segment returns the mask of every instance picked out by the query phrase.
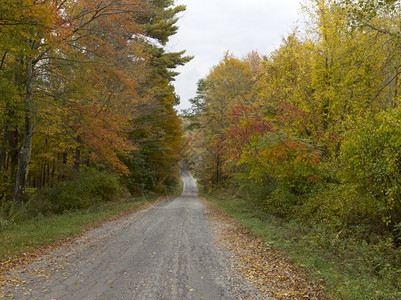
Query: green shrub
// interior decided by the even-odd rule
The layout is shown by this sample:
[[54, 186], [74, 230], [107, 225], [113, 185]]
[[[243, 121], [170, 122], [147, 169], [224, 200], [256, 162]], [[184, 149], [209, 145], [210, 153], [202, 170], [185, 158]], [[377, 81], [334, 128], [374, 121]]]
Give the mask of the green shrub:
[[358, 231], [353, 230], [355, 226], [359, 226], [359, 230], [362, 235], [368, 235], [367, 231], [371, 231], [381, 225], [381, 220], [376, 211], [373, 198], [366, 195], [362, 195], [358, 190], [358, 186], [353, 183], [344, 184], [328, 183], [321, 183], [314, 191], [309, 194], [307, 199], [297, 213], [297, 216], [300, 221], [305, 221], [316, 223], [323, 223], [337, 233], [340, 231], [345, 233], [347, 230], [351, 230], [356, 234]]
[[240, 192], [244, 193], [251, 198], [263, 202], [263, 210], [275, 215], [286, 218], [294, 218], [294, 212], [300, 204], [301, 205], [315, 185], [321, 181], [319, 165], [320, 161], [321, 151], [312, 141], [298, 137], [294, 134], [289, 134], [281, 132], [275, 133], [270, 132], [262, 136], [253, 138], [248, 146], [244, 147], [242, 150], [241, 156], [237, 163], [236, 168], [242, 170], [234, 178]]
[[0, 232], [11, 227], [11, 226], [15, 224], [14, 222], [7, 219], [5, 219], [1, 217], [0, 218]]
[[357, 129], [349, 134], [342, 146], [340, 157], [343, 169], [341, 176], [344, 182], [354, 183], [358, 186], [360, 194], [371, 196], [375, 199], [375, 206], [377, 213], [387, 225], [401, 222], [401, 110], [399, 108], [389, 111], [384, 111], [371, 118]]
[[[401, 248], [394, 245], [392, 237], [388, 235], [371, 233], [369, 241], [361, 238], [359, 228], [351, 227], [335, 231], [325, 222], [318, 223], [313, 221], [313, 215], [306, 215], [307, 223], [294, 220], [289, 221], [257, 211], [248, 199], [230, 195], [227, 191], [218, 191], [211, 194], [202, 194], [210, 201], [214, 203], [243, 224], [253, 233], [265, 239], [267, 247], [283, 249], [290, 255], [291, 259], [303, 267], [319, 281], [326, 293], [328, 299], [401, 299]], [[345, 209], [348, 204], [356, 206], [361, 199], [354, 199], [342, 204], [340, 202], [348, 199], [353, 188], [349, 186], [329, 185], [323, 184], [311, 194], [316, 196], [313, 203], [319, 210], [320, 217], [325, 215], [324, 210], [340, 204], [344, 206], [338, 212]], [[319, 198], [323, 195], [327, 196], [323, 201], [322, 206], [318, 205]], [[331, 203], [332, 197], [336, 198]], [[326, 215], [332, 215], [328, 211]], [[341, 217], [339, 212], [337, 217]]]
[[91, 173], [86, 172], [86, 176], [89, 175], [89, 178], [92, 178], [89, 184], [91, 193], [101, 197], [101, 201], [110, 201], [114, 199], [118, 195], [119, 189], [119, 183], [118, 178], [114, 175], [106, 171], [98, 171], [91, 168]]
[[24, 206], [20, 208], [17, 208], [14, 206], [12, 201], [6, 201], [0, 204], [0, 220], [3, 224], [3, 229], [7, 225], [13, 224], [15, 222], [25, 218], [26, 214], [26, 211]]
[[77, 177], [72, 180], [60, 183], [58, 186], [52, 188], [48, 188], [41, 191], [34, 197], [29, 202], [27, 206], [28, 211], [32, 214], [40, 214], [61, 213], [72, 210], [86, 209], [97, 203], [109, 201], [116, 197], [119, 191], [119, 182], [115, 175], [108, 172], [94, 169], [88, 169], [79, 173]]
[[293, 194], [287, 184], [280, 183], [273, 192], [266, 197], [266, 203], [268, 211], [272, 214], [284, 218], [294, 218], [294, 213], [295, 207], [298, 203], [300, 197]]

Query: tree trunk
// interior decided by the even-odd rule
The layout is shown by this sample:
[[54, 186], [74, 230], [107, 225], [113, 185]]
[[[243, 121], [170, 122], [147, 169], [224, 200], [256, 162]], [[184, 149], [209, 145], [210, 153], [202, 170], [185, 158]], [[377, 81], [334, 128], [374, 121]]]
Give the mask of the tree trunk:
[[16, 117], [10, 114], [6, 114], [8, 119], [5, 123], [2, 141], [0, 151], [0, 176], [1, 178], [2, 172], [7, 171], [9, 167], [8, 158], [11, 158], [11, 167], [15, 167], [11, 169], [11, 174], [12, 174], [11, 178], [14, 182], [15, 168], [16, 165], [15, 162], [17, 158], [18, 150], [18, 130], [16, 129], [12, 130], [9, 125], [9, 120]]
[[59, 178], [58, 179], [64, 180], [65, 179], [66, 167], [68, 159], [68, 155], [66, 151], [65, 150], [62, 154], [62, 162], [63, 166], [62, 168], [62, 172], [63, 173], [59, 174]]
[[10, 179], [15, 183], [15, 179], [18, 162], [18, 138], [19, 132], [18, 134], [18, 129], [12, 130], [14, 131], [9, 132], [9, 145], [10, 151], [9, 149], [10, 161], [11, 175]]
[[220, 185], [221, 178], [220, 173], [220, 156], [218, 152], [217, 151], [216, 158], [216, 170], [215, 177], [216, 175], [215, 183], [216, 181], [216, 186], [219, 187]]
[[56, 159], [53, 159], [52, 166], [51, 174], [51, 178], [49, 186], [52, 187], [54, 186], [54, 183], [56, 179], [55, 178], [56, 161]]
[[6, 146], [7, 140], [8, 126], [7, 121], [4, 128], [4, 131], [1, 145], [0, 152], [0, 179], [2, 176], [2, 172], [4, 168], [5, 164], [6, 156]]
[[27, 179], [29, 171], [29, 166], [31, 158], [32, 145], [33, 123], [33, 59], [28, 57], [26, 60], [26, 79], [25, 84], [26, 84], [25, 107], [25, 122], [23, 135], [23, 139], [22, 143], [20, 147], [18, 159], [18, 167], [16, 177], [16, 182], [14, 196], [14, 206], [19, 207], [23, 201], [25, 195], [25, 191]]
[[46, 179], [47, 179], [46, 183], [46, 187], [50, 187], [50, 180], [51, 182], [50, 175], [50, 164], [48, 161], [46, 164]]
[[43, 161], [41, 168], [41, 181], [40, 188], [44, 188], [46, 184], [46, 163], [44, 158]]
[[78, 135], [77, 139], [78, 145], [75, 150], [75, 154], [74, 169], [77, 171], [75, 172], [79, 172], [80, 168], [81, 160], [81, 145], [80, 147], [81, 139], [79, 135]]

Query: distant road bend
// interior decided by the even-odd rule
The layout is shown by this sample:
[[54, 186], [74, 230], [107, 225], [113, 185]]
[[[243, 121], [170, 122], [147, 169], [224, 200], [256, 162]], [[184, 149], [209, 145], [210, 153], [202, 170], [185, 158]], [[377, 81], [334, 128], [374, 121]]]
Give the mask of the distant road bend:
[[62, 248], [43, 257], [27, 267], [6, 275], [6, 287], [0, 293], [7, 292], [17, 299], [178, 299], [258, 299], [256, 288], [251, 286], [229, 267], [230, 263], [227, 258], [230, 254], [216, 247], [210, 226], [205, 217], [206, 210], [199, 198], [195, 180], [187, 171], [183, 171], [184, 190], [180, 197], [164, 201], [156, 205], [118, 220], [107, 223], [97, 229], [90, 231], [66, 249]]

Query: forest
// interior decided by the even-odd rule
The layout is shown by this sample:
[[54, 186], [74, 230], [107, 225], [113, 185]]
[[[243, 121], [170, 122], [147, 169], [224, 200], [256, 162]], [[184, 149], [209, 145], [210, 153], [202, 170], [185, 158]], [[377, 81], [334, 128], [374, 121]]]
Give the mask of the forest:
[[[198, 82], [197, 96], [191, 100], [193, 106], [185, 112], [185, 123], [188, 140], [185, 156], [207, 194], [228, 189], [233, 199], [243, 199], [235, 213], [241, 214], [245, 211], [256, 219], [264, 220], [272, 215], [278, 223], [296, 227], [294, 240], [299, 244], [309, 237], [315, 248], [330, 248], [330, 257], [339, 257], [353, 267], [356, 260], [364, 261], [366, 268], [353, 277], [369, 272], [390, 282], [400, 291], [401, 241], [401, 53], [401, 1], [346, 1], [324, 0], [320, 1], [306, 1], [303, 7], [305, 23], [283, 39], [282, 43], [274, 52], [264, 55], [254, 51], [239, 59], [228, 51], [219, 64], [212, 67], [208, 75]], [[357, 244], [370, 245], [371, 256], [357, 253], [361, 248], [349, 250], [351, 258], [342, 256], [343, 251]], [[227, 200], [221, 200], [222, 205], [229, 205]]]
[[[181, 101], [174, 89], [175, 67], [184, 65], [193, 58], [184, 52], [169, 52], [165, 46], [178, 29], [177, 20], [185, 5], [175, 5], [174, 0], [5, 0], [0, 2], [0, 233], [13, 230], [17, 223], [29, 219], [34, 221], [13, 236], [18, 239], [21, 233], [41, 222], [53, 226], [45, 216], [65, 215], [66, 229], [71, 226], [70, 212], [87, 211], [127, 195], [135, 199], [151, 192], [168, 193], [176, 188], [180, 172], [179, 162], [183, 160], [192, 170], [204, 195], [224, 194], [226, 198], [220, 203], [239, 203], [238, 209], [273, 232], [267, 220], [280, 225], [279, 231], [295, 244], [305, 246], [310, 257], [325, 248], [323, 256], [333, 262], [326, 271], [316, 264], [308, 267], [324, 277], [325, 292], [334, 299], [364, 299], [364, 291], [378, 299], [400, 299], [401, 292], [401, 0], [305, 0], [303, 6], [304, 24], [285, 37], [279, 47], [271, 53], [252, 52], [240, 58], [227, 51], [222, 59], [198, 84], [196, 97], [191, 99], [192, 107], [179, 115], [174, 107]], [[0, 246], [0, 262], [19, 249], [2, 250], [3, 242]], [[335, 264], [350, 279], [333, 278]], [[360, 290], [351, 296], [344, 291], [352, 286]], [[20, 244], [35, 244], [31, 236]], [[53, 241], [53, 236], [44, 241], [45, 245]]]
[[179, 173], [178, 162], [181, 158], [183, 141], [181, 120], [173, 106], [180, 102], [171, 83], [176, 75], [174, 68], [191, 60], [184, 52], [167, 52], [165, 46], [171, 36], [177, 32], [177, 14], [185, 10], [185, 6], [175, 6], [173, 0], [131, 0], [127, 1], [117, 0], [8, 0], [0, 2], [0, 217], [4, 222], [15, 219], [18, 214], [36, 216], [86, 208], [97, 203], [110, 200], [119, 194], [120, 185], [125, 186], [132, 195], [143, 195], [150, 191], [164, 192], [176, 183]]

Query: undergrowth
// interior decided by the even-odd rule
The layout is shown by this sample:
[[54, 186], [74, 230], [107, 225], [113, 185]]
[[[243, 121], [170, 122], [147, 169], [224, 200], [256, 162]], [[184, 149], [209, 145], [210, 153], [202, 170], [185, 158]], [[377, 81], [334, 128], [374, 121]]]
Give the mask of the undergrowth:
[[293, 261], [305, 269], [312, 279], [319, 282], [324, 288], [326, 294], [329, 299], [401, 299], [401, 250], [393, 245], [391, 238], [379, 236], [369, 242], [350, 236], [344, 237], [321, 224], [320, 225], [302, 224], [293, 220], [289, 222], [262, 211], [252, 200], [242, 198], [226, 191], [208, 193], [201, 192], [205, 198], [215, 204], [244, 225], [257, 236], [263, 238], [267, 246], [285, 250]]
[[0, 210], [0, 239], [7, 242], [0, 242], [0, 272], [5, 262], [17, 261], [22, 257], [35, 252], [40, 248], [52, 245], [56, 242], [76, 235], [99, 224], [104, 221], [119, 214], [132, 211], [147, 203], [152, 202], [164, 195], [171, 197], [181, 194], [183, 186], [181, 180], [163, 193], [150, 193], [139, 196], [122, 196], [118, 182], [111, 173], [87, 170], [75, 179], [65, 182], [58, 186], [35, 193], [29, 202], [19, 209], [14, 209], [12, 205], [1, 205]]

